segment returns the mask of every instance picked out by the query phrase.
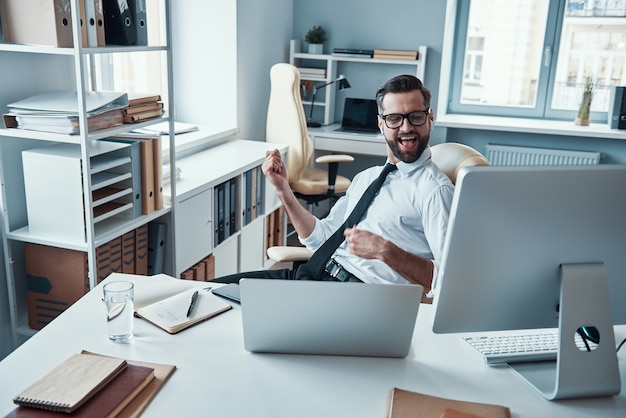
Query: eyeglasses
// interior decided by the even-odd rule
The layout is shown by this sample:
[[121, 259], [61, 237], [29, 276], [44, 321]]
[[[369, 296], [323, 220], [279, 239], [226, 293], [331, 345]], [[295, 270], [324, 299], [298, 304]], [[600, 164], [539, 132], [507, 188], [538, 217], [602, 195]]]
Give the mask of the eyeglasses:
[[407, 119], [411, 125], [416, 126], [420, 126], [425, 124], [429, 113], [430, 109], [425, 110], [421, 110], [415, 111], [405, 114], [396, 114], [380, 115], [389, 129], [397, 129], [404, 123], [404, 119]]

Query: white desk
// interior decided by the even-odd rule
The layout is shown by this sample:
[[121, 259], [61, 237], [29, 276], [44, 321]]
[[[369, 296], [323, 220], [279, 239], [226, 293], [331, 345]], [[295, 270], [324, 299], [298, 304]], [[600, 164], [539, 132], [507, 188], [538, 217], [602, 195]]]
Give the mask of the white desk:
[[380, 134], [375, 134], [342, 132], [336, 131], [340, 124], [334, 124], [316, 128], [308, 128], [308, 132], [311, 138], [315, 150], [319, 150], [346, 153], [387, 157], [387, 147], [384, 137]]
[[[383, 417], [388, 390], [393, 386], [443, 397], [508, 405], [515, 417], [626, 417], [626, 392], [617, 397], [552, 402], [545, 400], [506, 367], [494, 368], [488, 366], [456, 335], [434, 335], [429, 328], [430, 305], [421, 305], [410, 355], [404, 359], [394, 359], [258, 354], [252, 354], [244, 350], [239, 307], [175, 335], [170, 335], [140, 319], [135, 319], [136, 336], [131, 344], [120, 345], [107, 341], [101, 285], [99, 285], [0, 363], [0, 416], [7, 414], [16, 406], [10, 401], [14, 395], [71, 354], [86, 350], [129, 359], [175, 364], [178, 368], [145, 411], [145, 417], [199, 416], [232, 417], [360, 417]], [[622, 350], [619, 355], [622, 383], [626, 374], [626, 351]], [[626, 334], [626, 329], [620, 326], [616, 336], [621, 340]]]

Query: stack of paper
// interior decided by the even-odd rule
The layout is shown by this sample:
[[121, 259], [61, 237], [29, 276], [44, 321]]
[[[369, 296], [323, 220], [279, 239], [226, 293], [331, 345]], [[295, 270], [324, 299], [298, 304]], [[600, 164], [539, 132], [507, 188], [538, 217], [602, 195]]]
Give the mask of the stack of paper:
[[[73, 135], [80, 134], [78, 101], [76, 92], [63, 91], [43, 94], [34, 96], [9, 104], [9, 113], [4, 115], [5, 127]], [[121, 125], [123, 121], [122, 109], [128, 105], [128, 98], [126, 93], [112, 92], [87, 92], [84, 97], [87, 116], [88, 132]]]

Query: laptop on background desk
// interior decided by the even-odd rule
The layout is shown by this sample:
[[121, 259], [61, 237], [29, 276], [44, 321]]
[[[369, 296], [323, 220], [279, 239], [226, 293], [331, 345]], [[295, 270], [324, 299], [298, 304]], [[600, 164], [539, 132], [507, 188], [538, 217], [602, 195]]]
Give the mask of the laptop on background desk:
[[245, 350], [252, 352], [294, 354], [335, 355], [381, 357], [404, 357], [408, 355], [423, 290], [420, 285], [377, 284], [259, 279], [243, 279], [239, 282]]
[[341, 126], [334, 130], [341, 132], [364, 133], [379, 133], [377, 114], [378, 114], [376, 102], [374, 99], [350, 98], [345, 98]]

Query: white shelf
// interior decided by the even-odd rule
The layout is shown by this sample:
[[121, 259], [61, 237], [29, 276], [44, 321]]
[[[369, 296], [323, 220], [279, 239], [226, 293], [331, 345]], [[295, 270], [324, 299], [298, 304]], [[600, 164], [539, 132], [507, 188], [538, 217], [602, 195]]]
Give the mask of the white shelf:
[[[413, 73], [421, 80], [424, 81], [425, 66], [428, 46], [418, 46], [418, 60], [385, 59], [327, 54], [314, 54], [304, 53], [300, 51], [300, 41], [291, 39], [289, 61], [291, 65], [300, 66], [303, 61], [319, 61], [318, 66], [326, 69], [326, 76], [324, 77], [311, 75], [301, 76], [301, 80], [311, 81], [328, 82], [335, 80], [339, 72], [340, 65], [347, 62], [371, 65], [394, 65], [409, 66], [413, 69]], [[334, 122], [335, 106], [335, 89], [327, 89], [324, 93], [323, 97], [316, 97], [315, 107], [323, 107], [323, 125], [328, 125]], [[305, 114], [309, 115], [311, 103], [310, 101], [302, 101], [305, 108]]]

